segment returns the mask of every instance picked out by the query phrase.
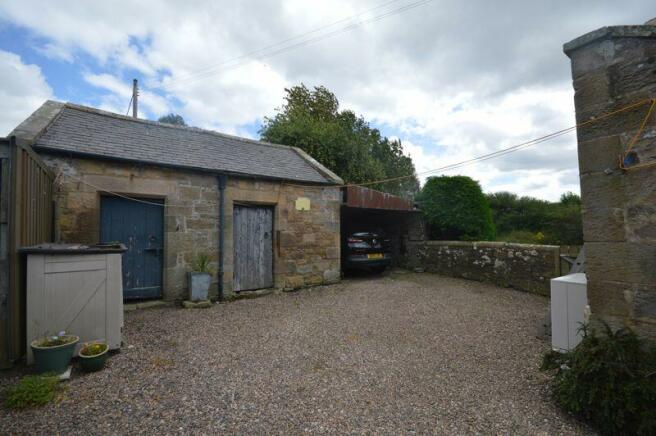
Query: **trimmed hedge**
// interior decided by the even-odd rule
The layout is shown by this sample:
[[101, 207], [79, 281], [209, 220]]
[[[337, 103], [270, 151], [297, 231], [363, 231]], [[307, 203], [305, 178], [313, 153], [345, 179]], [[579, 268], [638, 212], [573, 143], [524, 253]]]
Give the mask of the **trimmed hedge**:
[[491, 241], [495, 239], [495, 231], [490, 206], [478, 182], [466, 176], [441, 176], [439, 177], [430, 177], [426, 182], [419, 196], [419, 202], [430, 228], [431, 238], [445, 240], [484, 240]]

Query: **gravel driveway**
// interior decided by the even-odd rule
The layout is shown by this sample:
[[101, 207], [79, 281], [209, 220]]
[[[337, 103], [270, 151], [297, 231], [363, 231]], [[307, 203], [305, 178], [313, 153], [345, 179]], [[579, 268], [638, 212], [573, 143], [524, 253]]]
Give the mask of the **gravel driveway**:
[[[40, 409], [14, 413], [0, 408], [0, 433], [214, 433], [219, 432], [276, 433], [327, 432], [351, 433], [441, 433], [579, 434], [590, 431], [556, 409], [550, 402], [546, 376], [538, 371], [540, 356], [549, 346], [535, 337], [537, 321], [544, 315], [548, 299], [486, 284], [426, 274], [396, 272], [383, 277], [361, 277], [330, 286], [217, 305], [210, 309], [187, 310], [168, 307], [126, 313], [124, 337], [128, 346], [109, 360], [105, 371], [88, 375], [74, 374], [59, 402]], [[2, 391], [17, 378], [5, 375], [0, 381]]]

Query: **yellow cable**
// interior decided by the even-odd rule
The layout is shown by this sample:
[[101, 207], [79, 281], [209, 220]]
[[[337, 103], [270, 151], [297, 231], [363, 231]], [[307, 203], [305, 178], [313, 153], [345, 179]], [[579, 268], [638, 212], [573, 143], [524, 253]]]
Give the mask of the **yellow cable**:
[[638, 130], [631, 140], [626, 150], [619, 158], [619, 165], [621, 169], [626, 171], [640, 169], [656, 165], [656, 162], [650, 162], [638, 165], [626, 167], [624, 163], [631, 150], [637, 141], [641, 136], [650, 118], [653, 111], [656, 106], [656, 98], [653, 98], [650, 107]]
[[649, 108], [646, 115], [641, 124], [639, 129], [633, 137], [628, 146], [626, 151], [627, 153], [630, 151], [641, 135], [650, 117], [653, 110], [656, 105], [656, 98], [652, 99], [652, 103]]

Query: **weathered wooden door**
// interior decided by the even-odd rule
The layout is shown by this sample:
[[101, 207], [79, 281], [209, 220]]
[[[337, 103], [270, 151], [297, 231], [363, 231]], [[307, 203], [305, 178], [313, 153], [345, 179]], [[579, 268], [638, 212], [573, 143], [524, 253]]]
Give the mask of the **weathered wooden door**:
[[123, 292], [123, 299], [159, 298], [162, 294], [163, 227], [163, 201], [155, 199], [142, 199], [148, 203], [139, 202], [119, 197], [103, 197], [101, 203], [101, 242], [105, 243], [118, 241], [126, 245], [127, 249], [122, 258]]
[[273, 232], [273, 207], [255, 207], [235, 205], [233, 211], [233, 245], [234, 249], [233, 286], [234, 291], [242, 291], [273, 287], [273, 246], [272, 242]]

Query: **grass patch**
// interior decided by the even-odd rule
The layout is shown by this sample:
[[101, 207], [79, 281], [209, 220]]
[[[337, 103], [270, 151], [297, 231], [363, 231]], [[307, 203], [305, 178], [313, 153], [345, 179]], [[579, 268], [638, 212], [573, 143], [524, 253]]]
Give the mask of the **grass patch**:
[[18, 382], [8, 389], [4, 402], [6, 407], [12, 409], [23, 409], [42, 406], [52, 401], [59, 390], [59, 378], [55, 375], [29, 375], [24, 377]]

